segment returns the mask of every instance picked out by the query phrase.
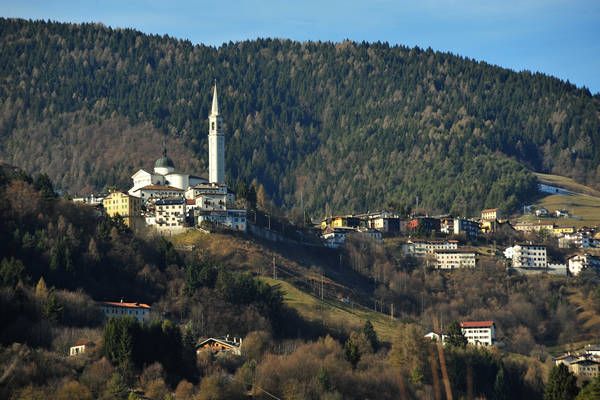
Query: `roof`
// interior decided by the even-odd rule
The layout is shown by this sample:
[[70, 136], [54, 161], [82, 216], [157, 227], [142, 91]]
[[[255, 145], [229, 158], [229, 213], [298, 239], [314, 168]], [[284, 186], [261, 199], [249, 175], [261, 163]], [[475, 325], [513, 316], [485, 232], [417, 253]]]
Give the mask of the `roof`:
[[449, 253], [453, 254], [454, 253], [476, 253], [478, 252], [474, 249], [468, 248], [460, 248], [456, 249], [442, 249], [436, 250], [433, 252], [438, 253]]
[[193, 199], [186, 199], [186, 204], [189, 205], [195, 205], [195, 200]]
[[216, 342], [229, 347], [238, 347], [241, 345], [238, 343], [236, 343], [228, 341], [223, 339], [213, 338], [209, 338], [202, 341], [196, 346], [197, 348], [202, 346], [210, 342]]
[[149, 305], [141, 303], [130, 303], [124, 302], [120, 301], [122, 302], [100, 302], [100, 304], [110, 306], [122, 307], [129, 308], [139, 308], [148, 309], [152, 308]]
[[499, 208], [494, 208], [492, 209], [488, 209], [482, 210], [482, 213], [487, 212], [495, 212], [499, 211]]
[[148, 185], [143, 187], [136, 190], [162, 190], [179, 191], [183, 192], [185, 190], [175, 187], [171, 186], [159, 185]]
[[494, 322], [490, 320], [491, 321], [462, 321], [459, 325], [463, 328], [467, 328], [486, 327], [492, 327], [494, 324]]
[[157, 206], [166, 205], [176, 205], [183, 204], [185, 203], [183, 198], [172, 199], [168, 198], [170, 199], [162, 199], [155, 202], [156, 207]]
[[168, 157], [167, 158], [167, 153], [166, 146], [163, 150], [163, 156], [156, 160], [156, 161], [154, 165], [154, 168], [167, 168], [169, 167], [174, 168], [174, 164], [172, 160]]
[[94, 344], [92, 341], [88, 340], [82, 340], [72, 345], [71, 347], [76, 347], [83, 346], [87, 345]]

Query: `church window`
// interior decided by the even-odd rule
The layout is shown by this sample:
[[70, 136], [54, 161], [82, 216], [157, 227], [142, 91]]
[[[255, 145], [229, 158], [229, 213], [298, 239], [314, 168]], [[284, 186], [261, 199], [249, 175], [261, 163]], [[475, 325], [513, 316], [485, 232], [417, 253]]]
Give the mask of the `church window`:
[[211, 125], [212, 126], [211, 129], [214, 130], [215, 130], [215, 122], [212, 122]]

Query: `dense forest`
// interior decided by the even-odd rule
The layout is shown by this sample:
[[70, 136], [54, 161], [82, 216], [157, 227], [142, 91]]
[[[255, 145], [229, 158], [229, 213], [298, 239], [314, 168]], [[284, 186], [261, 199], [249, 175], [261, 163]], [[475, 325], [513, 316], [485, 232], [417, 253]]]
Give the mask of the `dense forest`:
[[600, 186], [600, 98], [587, 90], [542, 74], [518, 73], [451, 54], [382, 43], [293, 42], [288, 40], [264, 39], [225, 44], [216, 48], [125, 29], [112, 29], [99, 24], [74, 24], [6, 19], [0, 21], [0, 158], [31, 173], [47, 173], [58, 187], [73, 193], [114, 185], [127, 188], [134, 169], [152, 166], [165, 139], [178, 168], [202, 174], [207, 166], [207, 119], [213, 82], [217, 80], [226, 128], [226, 172], [229, 182], [258, 180], [275, 204], [288, 210], [302, 206], [315, 214], [366, 211], [391, 204], [404, 205], [418, 202], [431, 210], [467, 214], [492, 205], [511, 210], [536, 193], [536, 181], [530, 170], [563, 174], [594, 187]]

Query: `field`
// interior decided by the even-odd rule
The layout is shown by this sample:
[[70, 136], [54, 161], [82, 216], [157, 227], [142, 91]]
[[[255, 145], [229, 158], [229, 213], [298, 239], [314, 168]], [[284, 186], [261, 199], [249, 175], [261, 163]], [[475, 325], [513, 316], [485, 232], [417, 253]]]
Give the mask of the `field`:
[[555, 175], [540, 174], [536, 174], [541, 183], [559, 187], [574, 192], [583, 194], [562, 194], [548, 195], [540, 199], [536, 204], [536, 206], [545, 208], [551, 212], [558, 209], [566, 209], [572, 217], [568, 218], [540, 218], [530, 215], [519, 218], [520, 221], [531, 221], [552, 222], [559, 226], [575, 226], [577, 229], [584, 226], [593, 227], [600, 225], [600, 192], [589, 187], [576, 183], [572, 179]]
[[361, 329], [366, 321], [370, 320], [376, 330], [379, 340], [386, 342], [392, 342], [396, 331], [399, 324], [398, 319], [391, 320], [389, 315], [385, 315], [381, 313], [367, 310], [361, 307], [354, 307], [350, 304], [344, 303], [340, 301], [330, 300], [322, 300], [316, 296], [302, 291], [287, 282], [270, 278], [260, 278], [271, 285], [278, 285], [284, 294], [284, 299], [285, 303], [299, 312], [301, 316], [307, 320], [315, 322], [320, 322], [329, 327], [342, 331], [349, 331], [355, 329]]
[[560, 187], [573, 192], [579, 193], [586, 194], [591, 196], [600, 197], [600, 191], [578, 183], [570, 178], [557, 175], [545, 174], [539, 173], [535, 173], [540, 183]]

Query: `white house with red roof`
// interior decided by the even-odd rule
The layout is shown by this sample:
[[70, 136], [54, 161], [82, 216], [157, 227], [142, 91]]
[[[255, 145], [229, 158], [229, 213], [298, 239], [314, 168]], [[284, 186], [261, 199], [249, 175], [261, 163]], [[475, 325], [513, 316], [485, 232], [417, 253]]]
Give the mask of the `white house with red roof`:
[[463, 334], [467, 339], [469, 344], [487, 346], [492, 346], [495, 342], [495, 326], [493, 321], [462, 321], [460, 324]]
[[112, 317], [119, 318], [131, 316], [136, 318], [138, 322], [147, 322], [149, 319], [149, 315], [151, 307], [149, 305], [141, 303], [134, 303], [124, 302], [122, 300], [119, 302], [100, 302], [98, 303], [106, 317], [108, 318]]
[[69, 354], [70, 356], [74, 356], [86, 353], [90, 348], [95, 347], [95, 346], [94, 342], [87, 340], [82, 340], [82, 341], [75, 343], [72, 347], [71, 345]]

